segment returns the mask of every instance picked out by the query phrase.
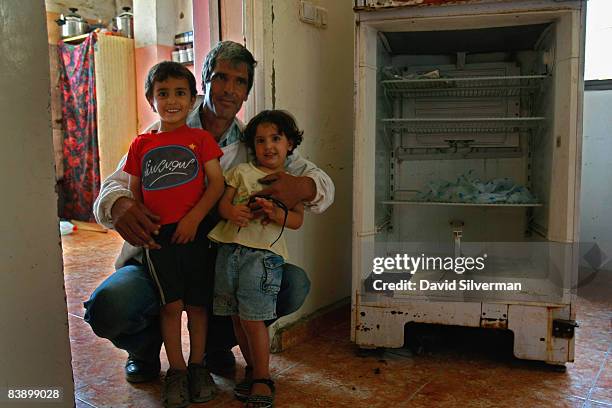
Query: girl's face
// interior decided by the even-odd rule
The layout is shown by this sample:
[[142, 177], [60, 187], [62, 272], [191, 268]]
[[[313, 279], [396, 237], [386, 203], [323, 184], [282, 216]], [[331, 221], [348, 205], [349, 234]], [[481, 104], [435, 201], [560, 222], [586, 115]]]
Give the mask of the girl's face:
[[276, 125], [271, 123], [260, 123], [257, 128], [254, 140], [256, 158], [259, 165], [277, 171], [283, 170], [287, 153], [293, 149], [293, 145], [284, 134], [280, 133]]
[[185, 78], [179, 78], [169, 77], [164, 81], [154, 83], [153, 94], [150, 104], [159, 115], [161, 122], [161, 131], [172, 131], [186, 124], [186, 119], [195, 100], [195, 96], [191, 95], [188, 80]]

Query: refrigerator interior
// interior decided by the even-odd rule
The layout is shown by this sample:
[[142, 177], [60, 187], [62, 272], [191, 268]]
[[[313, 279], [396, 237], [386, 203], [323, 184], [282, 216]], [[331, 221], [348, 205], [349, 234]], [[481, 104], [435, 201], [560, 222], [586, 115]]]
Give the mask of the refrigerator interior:
[[[568, 291], [575, 279], [572, 256], [573, 226], [571, 218], [556, 215], [572, 213], [573, 202], [557, 190], [568, 189], [556, 173], [572, 164], [571, 160], [555, 154], [555, 146], [559, 144], [558, 131], [569, 123], [566, 102], [574, 60], [564, 58], [575, 50], [566, 37], [572, 29], [573, 20], [568, 16], [518, 25], [506, 25], [446, 30], [410, 29], [370, 30], [367, 41], [375, 45], [376, 55], [364, 58], [375, 63], [375, 85], [376, 89], [374, 162], [372, 213], [377, 234], [368, 243], [391, 254], [400, 248], [409, 248], [412, 255], [441, 256], [486, 256], [486, 270], [458, 274], [452, 271], [418, 270], [411, 280], [448, 281], [464, 279], [488, 282], [522, 282], [523, 290], [518, 292], [428, 291], [426, 298], [531, 301], [568, 303]], [[512, 202], [457, 202], [457, 197], [435, 197], [435, 189], [445, 182], [455, 183], [460, 177], [485, 181], [508, 178], [516, 185], [526, 188], [533, 196], [531, 200]], [[398, 298], [426, 296], [420, 291], [395, 291], [393, 296]]]

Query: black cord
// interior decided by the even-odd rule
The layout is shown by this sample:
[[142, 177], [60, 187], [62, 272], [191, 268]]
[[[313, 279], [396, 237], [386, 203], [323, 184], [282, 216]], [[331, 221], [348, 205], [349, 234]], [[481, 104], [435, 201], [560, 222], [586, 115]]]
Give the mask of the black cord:
[[[252, 196], [246, 205], [250, 207], [251, 204], [255, 202], [257, 198], [262, 198], [273, 202], [273, 203], [284, 211], [284, 218], [280, 233], [276, 240], [269, 246], [271, 247], [280, 239], [284, 231], [286, 224], [288, 216], [288, 209], [286, 205], [281, 201], [275, 198], [270, 195], [262, 195], [258, 196]], [[237, 232], [240, 232], [241, 227], [239, 227]]]

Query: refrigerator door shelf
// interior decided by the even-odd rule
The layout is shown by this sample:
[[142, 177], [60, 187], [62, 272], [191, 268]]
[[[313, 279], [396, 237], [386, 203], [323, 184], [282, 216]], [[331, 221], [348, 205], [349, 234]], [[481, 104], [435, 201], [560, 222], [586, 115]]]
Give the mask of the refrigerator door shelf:
[[386, 118], [381, 120], [388, 130], [403, 130], [409, 133], [424, 134], [457, 133], [502, 133], [535, 130], [547, 119], [543, 117], [503, 117], [499, 118]]
[[518, 96], [535, 93], [541, 88], [543, 81], [549, 77], [545, 75], [529, 75], [525, 76], [468, 77], [429, 79], [397, 79], [380, 81], [388, 97], [400, 96], [411, 97], [501, 97]]

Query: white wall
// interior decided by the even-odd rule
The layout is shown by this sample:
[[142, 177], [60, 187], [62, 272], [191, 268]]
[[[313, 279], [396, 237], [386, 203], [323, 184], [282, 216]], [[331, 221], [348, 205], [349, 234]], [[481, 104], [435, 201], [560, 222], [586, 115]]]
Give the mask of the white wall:
[[352, 140], [353, 136], [353, 46], [354, 15], [351, 0], [317, 1], [312, 2], [328, 9], [328, 27], [324, 29], [300, 22], [298, 10], [299, 0], [266, 0], [261, 10], [263, 17], [263, 41], [266, 51], [265, 56], [255, 55], [256, 59], [264, 60], [257, 68], [264, 77], [264, 108], [286, 109], [295, 115], [299, 127], [304, 130], [304, 142], [298, 149], [302, 155], [315, 163], [330, 175], [336, 186], [335, 204], [322, 215], [307, 214], [302, 229], [287, 234], [291, 261], [305, 269], [312, 282], [311, 292], [304, 306], [283, 323], [293, 321], [350, 295], [351, 279]]
[[608, 79], [612, 79], [612, 53], [610, 53], [610, 45], [612, 42], [612, 1], [608, 0], [589, 0], [587, 8], [587, 19], [585, 53], [585, 80]]
[[[2, 124], [2, 148], [0, 152], [0, 189], [3, 193], [0, 203], [0, 260], [0, 387], [63, 387], [64, 397], [62, 404], [48, 404], [52, 406], [74, 407], [74, 397], [68, 331], [67, 311], [63, 286], [62, 259], [57, 215], [57, 197], [53, 189], [54, 179], [49, 87], [50, 81], [44, 3], [33, 2], [26, 7], [19, 1], [1, 1], [0, 6], [0, 73], [0, 116]], [[0, 406], [34, 406], [27, 403], [10, 404], [0, 399]]]
[[[174, 46], [175, 34], [193, 30], [192, 15], [192, 0], [186, 0], [170, 1], [166, 0], [133, 0], [134, 7], [135, 43], [136, 48], [146, 47], [152, 45]], [[182, 12], [183, 18], [179, 18]]]
[[582, 248], [583, 253], [590, 249], [596, 242], [605, 255], [601, 265], [594, 265], [597, 267], [602, 266], [608, 269], [612, 269], [612, 257], [612, 115], [610, 115], [610, 106], [612, 106], [612, 89], [602, 91], [586, 91], [584, 98], [583, 140], [582, 151], [581, 214], [581, 242], [585, 244]]
[[191, 31], [193, 31], [193, 0], [177, 0], [176, 25], [176, 34]]

